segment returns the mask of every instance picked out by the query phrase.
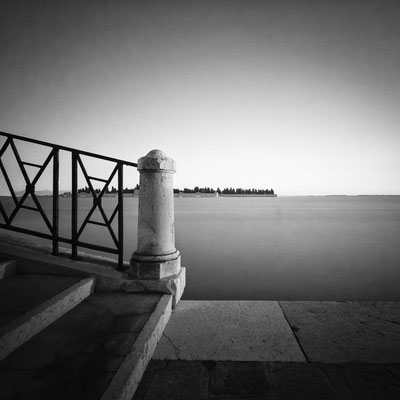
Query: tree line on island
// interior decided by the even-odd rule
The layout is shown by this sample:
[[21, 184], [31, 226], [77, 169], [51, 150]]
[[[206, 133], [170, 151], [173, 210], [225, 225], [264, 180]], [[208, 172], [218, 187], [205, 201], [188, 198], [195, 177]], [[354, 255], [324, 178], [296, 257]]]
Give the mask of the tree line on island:
[[[224, 195], [235, 195], [233, 194], [242, 195], [274, 195], [274, 189], [257, 189], [251, 188], [247, 189], [239, 188], [232, 188], [232, 187], [221, 189], [219, 187], [215, 190], [209, 187], [201, 188], [197, 186], [192, 189], [188, 188], [184, 188], [183, 190], [178, 189], [174, 189], [174, 194], [185, 193], [189, 194], [202, 193], [211, 194], [216, 193]], [[118, 189], [113, 186], [110, 189], [107, 187], [104, 193], [109, 194], [118, 194]], [[123, 193], [134, 193], [135, 190], [139, 190], [139, 186], [138, 184], [133, 188], [127, 188], [123, 189]], [[88, 194], [92, 192], [89, 187], [85, 186], [86, 187], [78, 189], [77, 193], [86, 193]], [[94, 189], [96, 194], [102, 191], [99, 189]]]
[[179, 189], [174, 189], [174, 193], [181, 193], [179, 192], [188, 193], [216, 193], [224, 195], [225, 194], [230, 195], [234, 194], [245, 195], [243, 194], [252, 195], [264, 195], [268, 194], [273, 195], [275, 190], [271, 189], [256, 189], [252, 188], [247, 189], [239, 188], [232, 188], [232, 187], [221, 189], [218, 187], [216, 191], [215, 189], [208, 187], [201, 188], [197, 186], [193, 188], [195, 189], [184, 188], [183, 191]]
[[[118, 192], [118, 188], [115, 188], [113, 185], [110, 190], [108, 187], [107, 187], [104, 192], [106, 194], [117, 194]], [[80, 193], [83, 193], [90, 194], [91, 192], [90, 188], [87, 186], [83, 187], [85, 188], [79, 188], [77, 191], [78, 195]], [[123, 189], [123, 193], [134, 193], [134, 191], [139, 189], [139, 185], [137, 184], [135, 188], [127, 188]], [[101, 191], [101, 189], [97, 189], [99, 188], [93, 190], [96, 193], [100, 193]]]

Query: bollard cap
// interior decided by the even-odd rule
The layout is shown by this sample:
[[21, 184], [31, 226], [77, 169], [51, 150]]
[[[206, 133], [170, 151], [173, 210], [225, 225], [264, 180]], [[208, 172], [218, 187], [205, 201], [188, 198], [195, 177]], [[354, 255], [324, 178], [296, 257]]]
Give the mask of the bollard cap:
[[138, 161], [137, 169], [140, 171], [144, 170], [145, 171], [163, 171], [176, 172], [176, 164], [174, 160], [170, 158], [161, 150], [156, 149], [149, 152], [145, 157], [141, 157]]

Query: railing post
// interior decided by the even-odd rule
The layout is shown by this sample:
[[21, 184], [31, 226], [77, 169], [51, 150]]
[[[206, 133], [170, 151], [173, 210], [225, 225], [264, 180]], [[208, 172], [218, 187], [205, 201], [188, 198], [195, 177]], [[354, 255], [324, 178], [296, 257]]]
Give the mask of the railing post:
[[174, 160], [168, 157], [161, 150], [152, 150], [146, 156], [139, 159], [137, 168], [140, 173], [138, 228], [137, 250], [132, 254], [130, 272], [131, 276], [137, 279], [160, 279], [180, 274], [181, 267], [180, 253], [175, 247], [174, 216], [173, 177], [176, 168]]
[[118, 165], [118, 267], [121, 268], [123, 267], [124, 243], [124, 209], [123, 202], [124, 204], [123, 191], [123, 163], [119, 162]]
[[77, 248], [78, 234], [77, 236], [78, 228], [78, 207], [77, 198], [78, 176], [78, 152], [73, 150], [71, 154], [72, 156], [72, 194], [71, 198], [72, 202], [71, 215], [71, 255], [72, 259], [77, 259]]
[[58, 255], [59, 247], [58, 241], [59, 235], [59, 149], [54, 147], [53, 152], [53, 218], [52, 247], [52, 255]]

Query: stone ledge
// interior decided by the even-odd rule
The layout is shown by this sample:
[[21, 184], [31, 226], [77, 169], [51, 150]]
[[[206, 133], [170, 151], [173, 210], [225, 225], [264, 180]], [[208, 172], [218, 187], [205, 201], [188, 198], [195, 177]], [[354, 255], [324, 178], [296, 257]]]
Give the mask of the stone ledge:
[[135, 253], [132, 255], [130, 268], [129, 269], [129, 276], [133, 279], [158, 279], [169, 278], [172, 276], [179, 275], [181, 267], [181, 257], [179, 251], [175, 251], [173, 254], [165, 256], [142, 256]]
[[[103, 257], [81, 253], [82, 260], [77, 261], [49, 254], [50, 246], [43, 245], [23, 239], [6, 236], [7, 240], [0, 243], [0, 257], [10, 258], [17, 261], [17, 273], [25, 273], [61, 275], [84, 277], [96, 277], [96, 290], [107, 292], [115, 292], [140, 293], [153, 292], [173, 295], [173, 308], [178, 303], [183, 293], [186, 283], [186, 269], [182, 266], [178, 274], [161, 279], [130, 279], [127, 273], [116, 270], [117, 262]], [[129, 263], [124, 263], [127, 268]]]
[[164, 295], [160, 300], [135, 342], [131, 353], [126, 357], [101, 398], [101, 400], [119, 400], [132, 399], [147, 366], [153, 354], [171, 315], [172, 307], [172, 297], [169, 295]]
[[[127, 277], [127, 274], [115, 269], [117, 265], [116, 261], [108, 258], [79, 252], [78, 254], [81, 260], [73, 260], [65, 257], [69, 255], [67, 249], [58, 256], [50, 255], [51, 249], [50, 245], [45, 245], [24, 239], [0, 235], [0, 256], [17, 261], [17, 273], [35, 273], [61, 275], [84, 276], [82, 277], [101, 275], [116, 279]], [[128, 267], [128, 262], [125, 267]]]
[[111, 279], [107, 277], [99, 276], [97, 282], [98, 286], [98, 290], [106, 292], [113, 292], [118, 291], [130, 293], [139, 293], [154, 292], [174, 295], [173, 296], [173, 307], [174, 309], [182, 296], [186, 283], [186, 268], [182, 267], [178, 275], [175, 275], [167, 278], [150, 280], [152, 279], [141, 279], [143, 280], [135, 279]]

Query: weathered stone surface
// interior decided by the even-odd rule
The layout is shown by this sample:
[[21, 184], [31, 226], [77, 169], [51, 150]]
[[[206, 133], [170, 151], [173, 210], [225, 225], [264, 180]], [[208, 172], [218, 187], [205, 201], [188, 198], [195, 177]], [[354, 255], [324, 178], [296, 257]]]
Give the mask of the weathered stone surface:
[[375, 399], [396, 400], [400, 398], [400, 365], [386, 365], [378, 364], [370, 365], [366, 364], [362, 365], [358, 364], [346, 364], [341, 367], [344, 377], [343, 381], [347, 383], [348, 388], [355, 400], [371, 400]]
[[88, 303], [102, 308], [109, 311], [114, 315], [119, 317], [121, 316], [145, 314], [151, 313], [154, 309], [161, 296], [160, 294], [150, 294], [142, 295], [144, 294], [111, 293], [96, 293], [96, 295], [88, 299]]
[[112, 353], [116, 355], [126, 355], [131, 352], [137, 338], [138, 334], [135, 335], [130, 332], [128, 333], [111, 333], [104, 339], [103, 344], [104, 349], [106, 353]]
[[144, 324], [147, 320], [150, 314], [142, 314], [136, 315], [134, 319], [133, 319], [131, 314], [125, 314], [114, 317], [111, 329], [112, 332], [117, 334], [127, 332], [140, 332]]
[[13, 275], [0, 281], [0, 315], [4, 316], [3, 321], [6, 323], [10, 322], [13, 318], [6, 321], [6, 314], [12, 313], [19, 314], [25, 313], [49, 299], [65, 289], [80, 281], [80, 279], [75, 277], [36, 275]]
[[175, 309], [183, 294], [186, 284], [186, 268], [182, 267], [180, 272], [178, 276], [174, 279], [170, 279], [168, 282], [168, 287], [170, 291], [173, 295], [173, 308]]
[[5, 278], [11, 275], [15, 274], [16, 270], [16, 261], [14, 260], [8, 260], [0, 258], [0, 280]]
[[318, 365], [293, 363], [269, 363], [268, 368], [272, 385], [272, 391], [278, 400], [284, 400], [300, 399], [309, 400], [345, 400], [350, 398], [341, 396], [342, 392], [338, 392], [335, 387], [328, 378], [323, 368], [319, 368]]
[[126, 280], [107, 280], [106, 282], [101, 279], [98, 282], [99, 288], [104, 291], [120, 291], [130, 293], [142, 293], [153, 292], [169, 294], [173, 294], [173, 306], [174, 308], [182, 296], [186, 282], [186, 268], [182, 267], [178, 275], [171, 276], [167, 278], [160, 279]]
[[209, 378], [207, 369], [199, 362], [187, 362], [177, 361], [175, 362], [162, 364], [158, 363], [155, 365], [150, 364], [150, 368], [146, 372], [138, 390], [134, 397], [134, 400], [173, 399], [189, 399], [193, 400], [200, 399], [208, 399], [208, 380]]
[[175, 246], [174, 215], [173, 176], [175, 169], [175, 162], [159, 150], [154, 150], [138, 160], [138, 169], [140, 173], [140, 186], [138, 224], [137, 249], [132, 255], [130, 272], [130, 276], [136, 279], [159, 279], [169, 276], [178, 275], [180, 268], [180, 255]]
[[304, 357], [288, 324], [277, 302], [269, 301], [181, 301], [177, 306], [174, 312], [154, 355], [154, 359], [209, 360], [264, 361], [305, 361]]
[[174, 160], [166, 155], [164, 152], [158, 149], [156, 149], [149, 152], [146, 156], [142, 157], [138, 160], [138, 165], [137, 169], [140, 171], [149, 170], [162, 171], [164, 170], [174, 172], [176, 171], [176, 165]]
[[[122, 293], [116, 294], [113, 300], [110, 294], [94, 294], [0, 362], [0, 387], [2, 387], [2, 399], [14, 400], [19, 398], [42, 399], [99, 399], [126, 358], [138, 344], [137, 337], [143, 330], [149, 317], [160, 301], [161, 295], [142, 295]], [[23, 388], [16, 386], [21, 380], [23, 375]], [[129, 317], [133, 320], [139, 318], [139, 322], [128, 321]], [[136, 303], [139, 309], [134, 309]], [[114, 323], [115, 318], [118, 322]]]
[[[78, 304], [92, 293], [94, 286], [94, 278], [86, 278], [68, 287], [59, 293], [23, 314], [8, 324], [0, 327], [0, 359], [4, 358], [18, 347], [48, 326]], [[39, 288], [31, 287], [30, 292], [37, 290]], [[52, 285], [52, 281], [45, 280], [48, 285]], [[25, 293], [21, 292], [21, 297], [25, 298]], [[21, 301], [17, 297], [16, 302]]]
[[156, 360], [152, 359], [149, 363], [136, 390], [134, 395], [133, 400], [141, 399], [141, 400], [145, 398], [146, 393], [152, 383], [154, 376], [158, 370], [165, 369], [170, 362], [166, 360]]
[[[236, 399], [311, 400], [359, 400], [386, 399], [394, 400], [400, 398], [400, 364], [339, 364], [327, 363], [235, 362], [188, 361], [170, 361], [152, 360], [135, 395], [133, 400], [182, 399], [200, 398], [205, 399]], [[208, 381], [208, 386], [204, 383]]]
[[330, 364], [316, 364], [312, 363], [306, 365], [315, 366], [325, 373], [326, 377], [334, 387], [339, 399], [357, 399], [361, 400], [384, 399], [390, 399], [394, 400], [400, 398], [400, 364], [382, 364], [360, 363]]
[[[14, 259], [18, 261], [17, 272], [23, 274], [46, 274], [76, 277], [80, 277], [91, 276], [96, 277], [96, 289], [105, 292], [114, 292], [119, 291], [131, 293], [143, 293], [154, 292], [174, 295], [174, 306], [180, 298], [183, 292], [185, 285], [185, 268], [181, 266], [178, 274], [161, 279], [128, 279], [128, 274], [116, 270], [117, 263], [103, 257], [79, 253], [80, 257], [85, 259], [85, 261], [73, 261], [69, 259], [50, 255], [51, 247], [47, 246], [43, 249], [41, 244], [19, 238], [15, 238], [8, 235], [0, 234], [0, 256]], [[0, 313], [0, 325], [3, 324], [3, 318]], [[4, 317], [5, 324], [10, 320]], [[127, 269], [130, 265], [126, 263]], [[40, 295], [42, 291], [37, 291]], [[5, 304], [0, 301], [0, 305]], [[13, 319], [14, 315], [9, 317]]]
[[90, 305], [86, 300], [80, 305], [65, 315], [60, 319], [45, 330], [33, 338], [15, 351], [0, 363], [0, 371], [13, 370], [26, 370], [41, 369], [51, 367], [57, 360], [63, 364], [64, 360], [68, 360], [83, 352], [94, 352], [99, 344], [98, 338], [104, 337], [110, 329], [112, 323], [113, 315], [104, 309]]
[[[139, 279], [152, 279], [156, 280], [161, 279], [172, 276], [178, 275], [180, 271], [181, 267], [181, 259], [179, 251], [175, 251], [173, 255], [170, 255], [162, 257], [156, 257], [152, 256], [148, 257], [148, 260], [141, 262], [136, 254], [132, 255], [132, 260], [134, 260], [130, 268], [130, 274], [132, 278]], [[163, 262], [162, 258], [166, 258]]]
[[321, 302], [311, 301], [297, 302], [279, 302], [289, 323], [296, 335], [309, 361], [320, 362], [362, 362], [379, 363], [400, 362], [400, 303], [396, 302], [337, 302], [327, 301]]
[[[116, 270], [117, 264], [115, 260], [111, 260], [107, 258], [81, 252], [78, 252], [78, 256], [83, 260], [78, 261], [67, 258], [50, 255], [51, 251], [51, 246], [41, 244], [36, 242], [14, 237], [0, 233], [0, 256], [10, 258], [17, 261], [17, 273], [22, 274], [41, 274], [77, 276], [78, 277], [93, 276], [114, 279], [122, 279], [128, 275]], [[65, 256], [70, 256], [66, 248]]]
[[169, 254], [174, 254], [176, 250], [175, 245], [174, 220], [173, 185], [172, 174], [168, 173], [142, 172], [140, 176], [140, 188], [138, 223], [138, 244], [136, 252], [132, 256], [133, 260], [144, 261], [143, 257], [161, 256]]
[[172, 295], [163, 295], [159, 301], [155, 309], [139, 334], [132, 349], [131, 353], [127, 355], [103, 395], [101, 400], [123, 400], [132, 398], [138, 386], [141, 379], [165, 328], [171, 315], [172, 307]]
[[267, 382], [264, 363], [258, 362], [219, 362], [211, 369], [210, 376], [210, 393], [214, 396], [229, 396], [233, 397], [262, 395], [268, 393], [268, 384]]

